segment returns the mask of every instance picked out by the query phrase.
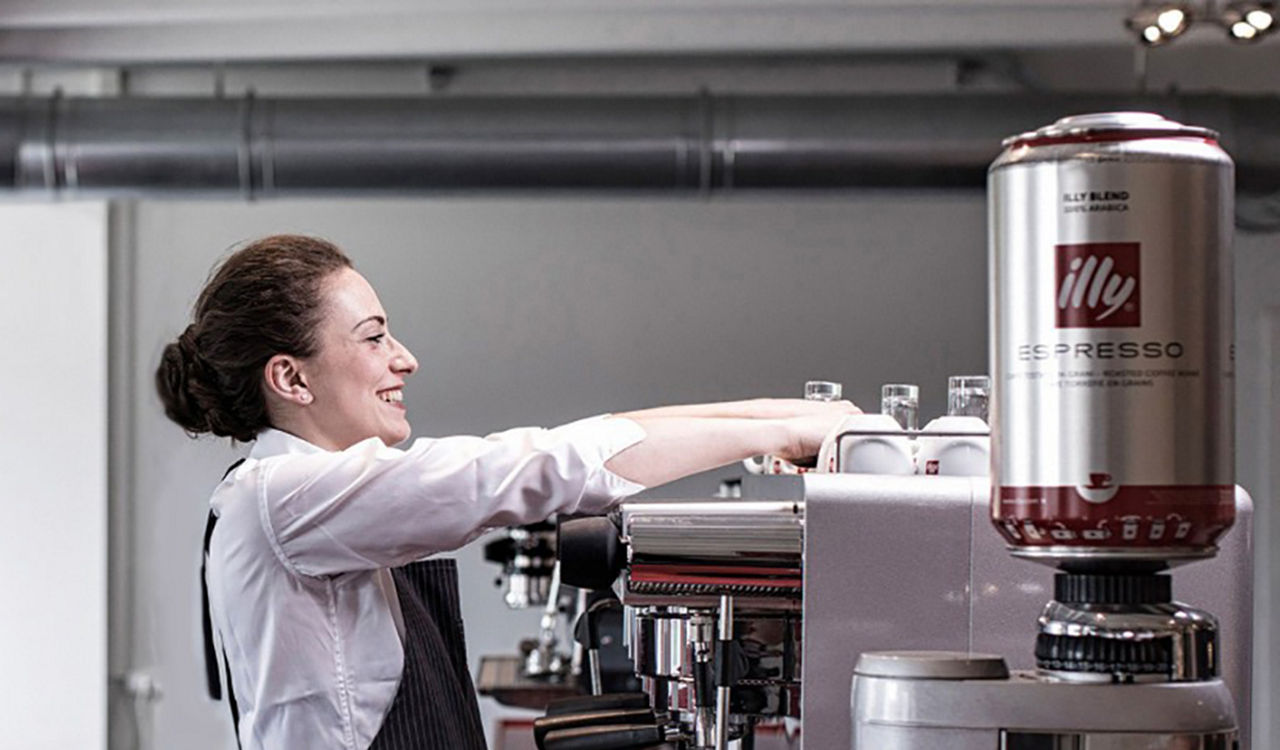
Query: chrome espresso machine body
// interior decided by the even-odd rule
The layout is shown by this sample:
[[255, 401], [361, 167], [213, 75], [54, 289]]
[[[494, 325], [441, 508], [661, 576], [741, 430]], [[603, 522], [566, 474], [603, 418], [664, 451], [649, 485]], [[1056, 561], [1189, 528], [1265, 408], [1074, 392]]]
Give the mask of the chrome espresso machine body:
[[[713, 692], [699, 704], [693, 668], [699, 653], [716, 652], [711, 624], [717, 622], [722, 591], [731, 594], [739, 651], [760, 656], [743, 670], [754, 677], [731, 689], [727, 722], [732, 737], [756, 722], [800, 718], [799, 742], [776, 747], [833, 748], [851, 747], [850, 684], [862, 653], [908, 649], [1005, 654], [1009, 670], [1035, 669], [1032, 628], [1055, 590], [1052, 569], [1010, 559], [1003, 540], [990, 529], [989, 482], [985, 477], [808, 473], [802, 475], [746, 477], [740, 500], [635, 502], [624, 504], [618, 516], [620, 550], [630, 564], [617, 577], [616, 590], [631, 612], [630, 648], [638, 671], [657, 704], [707, 717]], [[1251, 674], [1251, 500], [1244, 491], [1236, 492], [1237, 523], [1213, 560], [1175, 571], [1178, 592], [1217, 614], [1221, 680], [1237, 700], [1239, 726], [1247, 729]]]
[[[715, 726], [723, 719], [729, 739], [743, 737], [752, 727], [771, 726], [771, 734], [757, 737], [756, 747], [842, 748], [851, 746], [850, 686], [859, 657], [866, 652], [909, 649], [1005, 654], [1008, 670], [1029, 670], [1037, 666], [1028, 635], [1055, 589], [1051, 568], [1010, 559], [1004, 540], [991, 529], [987, 476], [811, 473], [744, 477], [740, 498], [627, 502], [605, 523], [612, 541], [585, 555], [561, 544], [566, 576], [576, 567], [591, 571], [587, 585], [612, 585], [628, 610], [628, 649], [654, 706], [682, 728], [683, 748], [715, 747]], [[1174, 572], [1178, 592], [1217, 614], [1222, 681], [1236, 698], [1238, 724], [1247, 732], [1251, 673], [1251, 500], [1245, 492], [1236, 491], [1236, 523], [1215, 558]], [[716, 668], [716, 653], [732, 655], [739, 678], [722, 697], [714, 684], [698, 687], [698, 672]], [[725, 596], [732, 611], [731, 649], [718, 645]]]
[[615, 589], [627, 610], [626, 640], [635, 668], [657, 709], [666, 711], [682, 729], [690, 747], [729, 747], [731, 741], [752, 735], [757, 723], [799, 718], [801, 710], [803, 550], [804, 528], [803, 504], [792, 500], [726, 500], [695, 502], [649, 502], [624, 505], [619, 520], [628, 555], [626, 572]]

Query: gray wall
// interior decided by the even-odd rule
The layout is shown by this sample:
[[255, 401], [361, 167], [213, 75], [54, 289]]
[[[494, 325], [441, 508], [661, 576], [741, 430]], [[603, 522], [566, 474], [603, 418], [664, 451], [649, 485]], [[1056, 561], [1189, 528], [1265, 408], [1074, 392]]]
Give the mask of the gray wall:
[[[596, 412], [687, 401], [796, 394], [807, 378], [842, 380], [854, 401], [875, 409], [881, 382], [921, 383], [923, 417], [943, 411], [946, 375], [986, 371], [985, 199], [981, 193], [883, 193], [667, 201], [654, 199], [319, 201], [256, 204], [145, 202], [118, 213], [117, 260], [132, 271], [115, 279], [115, 292], [129, 295], [131, 341], [112, 352], [130, 361], [123, 388], [133, 400], [130, 461], [114, 468], [130, 475], [130, 539], [116, 565], [132, 571], [132, 605], [112, 620], [131, 634], [113, 645], [113, 662], [154, 675], [165, 694], [132, 722], [123, 700], [115, 705], [114, 747], [131, 747], [140, 734], [144, 747], [200, 749], [233, 747], [224, 707], [205, 698], [198, 635], [197, 553], [208, 493], [235, 452], [222, 441], [189, 439], [165, 420], [149, 384], [161, 347], [185, 326], [189, 309], [211, 265], [231, 244], [272, 232], [295, 231], [324, 235], [346, 248], [380, 293], [395, 332], [416, 354], [422, 366], [405, 391], [416, 435], [479, 433], [521, 424], [555, 424]], [[507, 613], [491, 583], [495, 572], [473, 546], [459, 552], [472, 663], [483, 653], [508, 652], [537, 626], [533, 613]], [[1275, 236], [1241, 239], [1242, 256], [1270, 259], [1280, 247]], [[1241, 284], [1251, 309], [1264, 307], [1280, 277], [1272, 262], [1273, 284]], [[707, 495], [716, 488], [715, 474], [686, 481], [660, 494]], [[1266, 463], [1242, 454], [1242, 483], [1258, 482]], [[1262, 374], [1262, 356], [1241, 340], [1242, 358]], [[1254, 412], [1242, 431], [1266, 436]], [[1265, 510], [1260, 509], [1259, 536], [1267, 534]]]

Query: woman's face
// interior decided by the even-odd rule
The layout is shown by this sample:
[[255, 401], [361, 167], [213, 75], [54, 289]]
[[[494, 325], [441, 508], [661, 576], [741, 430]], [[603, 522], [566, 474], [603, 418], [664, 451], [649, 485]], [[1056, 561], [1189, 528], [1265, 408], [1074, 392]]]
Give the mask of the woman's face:
[[303, 362], [303, 371], [312, 399], [307, 408], [309, 418], [323, 447], [340, 450], [370, 437], [379, 437], [389, 446], [407, 440], [411, 431], [403, 398], [404, 380], [417, 369], [417, 361], [408, 350], [389, 334], [386, 315], [375, 292], [366, 279], [353, 269], [346, 268], [332, 274], [321, 287], [325, 313], [317, 334], [318, 351]]

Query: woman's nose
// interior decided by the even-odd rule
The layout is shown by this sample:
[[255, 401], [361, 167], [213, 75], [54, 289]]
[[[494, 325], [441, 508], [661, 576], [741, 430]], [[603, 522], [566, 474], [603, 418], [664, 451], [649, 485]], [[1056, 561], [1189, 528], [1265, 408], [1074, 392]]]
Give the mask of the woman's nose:
[[392, 370], [406, 374], [414, 373], [418, 368], [418, 362], [411, 352], [400, 342], [392, 336], [395, 349], [391, 362]]

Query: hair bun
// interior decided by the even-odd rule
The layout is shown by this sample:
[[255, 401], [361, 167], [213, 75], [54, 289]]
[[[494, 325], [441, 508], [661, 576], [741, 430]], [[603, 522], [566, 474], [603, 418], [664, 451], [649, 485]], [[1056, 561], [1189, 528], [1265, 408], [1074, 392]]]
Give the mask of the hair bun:
[[202, 382], [207, 376], [194, 344], [193, 326], [189, 326], [179, 338], [165, 347], [156, 375], [156, 387], [163, 403], [166, 415], [193, 435], [211, 431], [207, 410], [200, 395], [208, 390], [207, 383]]

